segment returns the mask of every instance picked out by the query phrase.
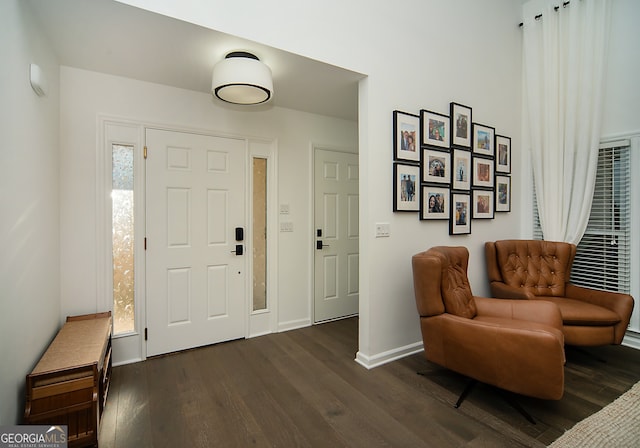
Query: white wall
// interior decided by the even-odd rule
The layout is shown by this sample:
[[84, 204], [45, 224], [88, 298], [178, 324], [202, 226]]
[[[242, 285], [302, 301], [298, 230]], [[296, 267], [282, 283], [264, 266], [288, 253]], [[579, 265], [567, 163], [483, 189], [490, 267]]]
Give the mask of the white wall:
[[[25, 377], [31, 371], [53, 337], [60, 323], [59, 281], [58, 162], [58, 68], [56, 59], [24, 3], [17, 0], [2, 0], [0, 6], [0, 128], [3, 144], [0, 154], [0, 284], [0, 426], [20, 423], [24, 409]], [[46, 97], [37, 97], [29, 83], [29, 63], [38, 63], [48, 80], [49, 90]]]
[[[61, 271], [62, 314], [76, 314], [96, 312], [101, 303], [110, 303], [104, 296], [108, 291], [97, 291], [96, 248], [96, 159], [97, 119], [100, 114], [159, 124], [278, 141], [278, 187], [279, 203], [290, 204], [290, 213], [285, 219], [294, 223], [294, 233], [279, 233], [278, 292], [278, 324], [282, 329], [311, 324], [309, 301], [311, 289], [312, 233], [309, 169], [311, 165], [311, 143], [357, 151], [357, 123], [280, 108], [257, 112], [240, 112], [222, 108], [213, 101], [211, 95], [61, 66]], [[118, 352], [118, 346], [114, 344], [114, 360], [116, 364], [129, 358]]]
[[[361, 237], [361, 300], [359, 361], [370, 366], [417, 347], [421, 340], [413, 295], [410, 259], [412, 254], [437, 244], [466, 245], [471, 251], [470, 279], [474, 292], [480, 295], [488, 292], [484, 266], [483, 241], [519, 235], [520, 205], [515, 203], [510, 214], [499, 214], [495, 220], [473, 221], [471, 236], [449, 237], [446, 222], [419, 222], [417, 215], [392, 214], [391, 114], [394, 109], [417, 113], [421, 108], [448, 113], [449, 102], [454, 101], [473, 107], [474, 120], [496, 127], [497, 132], [512, 137], [513, 166], [519, 167], [520, 135], [521, 36], [519, 28], [521, 3], [510, 0], [460, 0], [350, 1], [330, 0], [315, 2], [249, 0], [242, 2], [191, 0], [179, 2], [148, 0], [125, 0], [125, 2], [316, 59], [369, 75], [361, 87], [359, 118], [360, 147]], [[391, 238], [374, 239], [374, 227], [376, 222], [390, 222]], [[515, 182], [513, 196], [518, 198], [519, 188]], [[511, 175], [518, 180], [518, 168]]]
[[638, 77], [640, 73], [640, 28], [638, 24], [640, 17], [640, 3], [636, 0], [612, 0], [611, 24], [608, 59], [606, 66], [602, 135], [606, 137], [640, 132], [640, 88], [638, 84]]

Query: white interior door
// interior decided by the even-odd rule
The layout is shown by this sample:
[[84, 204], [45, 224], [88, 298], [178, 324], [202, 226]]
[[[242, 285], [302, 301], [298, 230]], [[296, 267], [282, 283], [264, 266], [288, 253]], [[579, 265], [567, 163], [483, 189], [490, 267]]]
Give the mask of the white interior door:
[[239, 255], [235, 247], [244, 245], [244, 241], [237, 241], [236, 227], [245, 228], [245, 179], [246, 145], [244, 140], [209, 136], [163, 130], [147, 129], [146, 134], [147, 157], [146, 166], [147, 248], [146, 252], [147, 280], [147, 356], [155, 355], [245, 337], [245, 287], [246, 255]]
[[314, 322], [319, 322], [358, 314], [359, 284], [359, 235], [358, 154], [346, 153], [315, 148], [314, 158], [314, 213], [316, 244], [315, 254], [314, 295]]

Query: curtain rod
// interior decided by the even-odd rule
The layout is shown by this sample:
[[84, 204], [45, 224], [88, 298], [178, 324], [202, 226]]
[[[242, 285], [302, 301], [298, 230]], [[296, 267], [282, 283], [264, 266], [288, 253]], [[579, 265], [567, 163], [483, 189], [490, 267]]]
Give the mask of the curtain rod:
[[[570, 4], [570, 0], [562, 3], [562, 7], [565, 8]], [[539, 14], [534, 17], [535, 20], [539, 20], [542, 18], [542, 14]], [[553, 10], [557, 12], [559, 10], [560, 6], [555, 6]], [[520, 22], [518, 25], [519, 27], [523, 27], [523, 22]]]

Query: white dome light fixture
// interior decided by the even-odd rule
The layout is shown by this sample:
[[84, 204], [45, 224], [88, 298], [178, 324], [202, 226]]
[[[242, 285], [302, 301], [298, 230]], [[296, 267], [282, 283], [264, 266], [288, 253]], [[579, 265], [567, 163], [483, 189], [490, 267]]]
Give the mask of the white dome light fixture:
[[272, 97], [273, 91], [272, 74], [270, 68], [260, 61], [256, 55], [242, 51], [235, 51], [226, 55], [225, 59], [216, 64], [213, 70], [212, 83], [212, 94], [223, 101], [234, 104], [248, 105], [264, 103]]

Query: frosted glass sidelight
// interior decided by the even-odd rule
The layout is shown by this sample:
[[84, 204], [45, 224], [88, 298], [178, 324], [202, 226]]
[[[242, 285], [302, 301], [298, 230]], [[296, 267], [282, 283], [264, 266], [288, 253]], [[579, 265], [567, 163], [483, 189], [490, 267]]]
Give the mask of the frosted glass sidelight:
[[266, 238], [267, 228], [267, 160], [262, 158], [254, 158], [253, 161], [253, 311], [262, 310], [267, 308], [267, 279], [266, 275], [267, 271], [267, 242]]
[[112, 249], [113, 271], [113, 316], [114, 334], [120, 334], [130, 332], [135, 330], [134, 257], [134, 193], [133, 189], [134, 181], [134, 147], [114, 144], [112, 148]]

